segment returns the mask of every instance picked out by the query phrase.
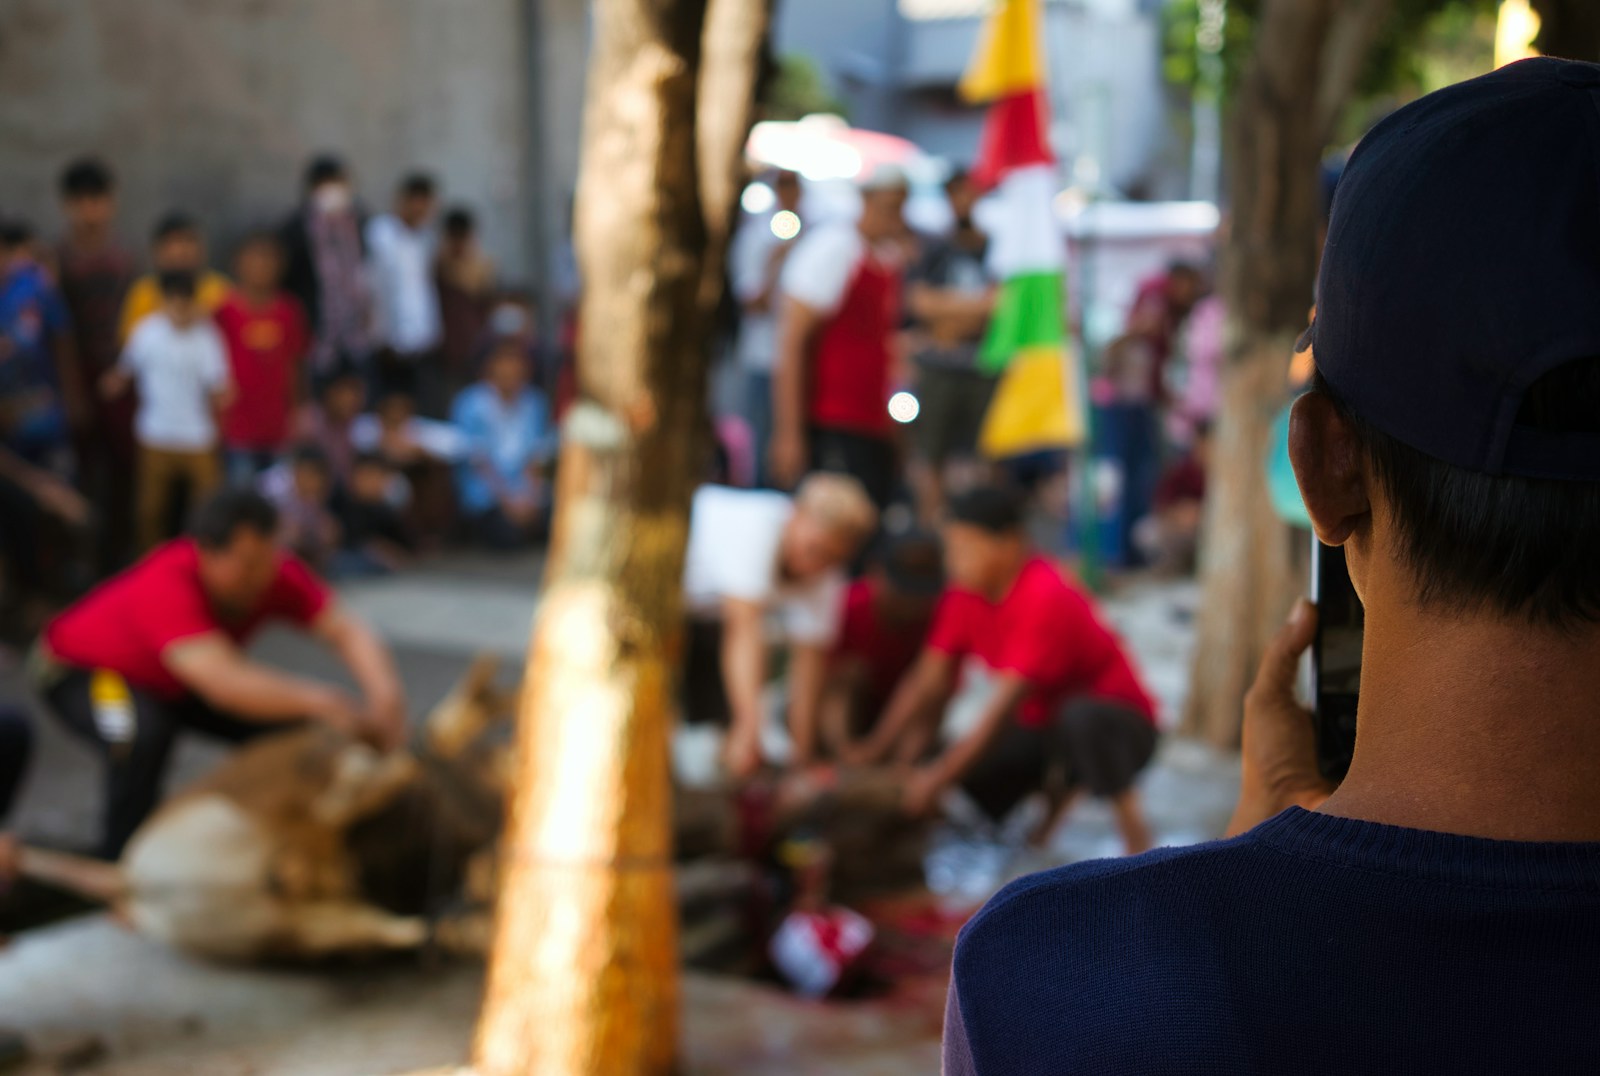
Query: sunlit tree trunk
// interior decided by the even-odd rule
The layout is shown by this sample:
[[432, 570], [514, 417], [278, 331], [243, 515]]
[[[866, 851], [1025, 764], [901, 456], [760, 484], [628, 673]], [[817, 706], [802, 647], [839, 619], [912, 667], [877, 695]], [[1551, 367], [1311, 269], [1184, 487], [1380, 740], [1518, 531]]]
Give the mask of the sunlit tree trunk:
[[1197, 649], [1184, 729], [1225, 748], [1237, 744], [1242, 698], [1265, 646], [1295, 596], [1305, 588], [1290, 532], [1272, 513], [1266, 496], [1264, 468], [1272, 419], [1285, 403], [1286, 366], [1313, 299], [1321, 218], [1320, 162], [1381, 26], [1391, 12], [1392, 0], [1263, 0], [1252, 55], [1235, 95], [1229, 120], [1230, 226], [1222, 254], [1221, 291], [1228, 310], [1228, 345], [1205, 528]]
[[541, 608], [530, 650], [517, 745], [517, 786], [505, 837], [502, 886], [475, 1063], [481, 1075], [668, 1073], [677, 1066], [680, 995], [671, 855], [668, 751], [673, 637], [680, 623], [680, 586], [689, 500], [705, 460], [707, 332], [728, 229], [759, 49], [768, 18], [764, 0], [597, 0], [575, 236], [585, 288], [577, 374], [581, 398], [565, 426], [554, 529]]

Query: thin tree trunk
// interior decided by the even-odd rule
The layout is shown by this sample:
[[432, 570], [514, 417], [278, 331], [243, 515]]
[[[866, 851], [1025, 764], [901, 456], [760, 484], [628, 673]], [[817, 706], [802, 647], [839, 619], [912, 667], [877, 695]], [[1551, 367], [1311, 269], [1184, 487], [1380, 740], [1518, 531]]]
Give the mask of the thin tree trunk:
[[1591, 61], [1600, 60], [1600, 4], [1593, 0], [1532, 0], [1532, 6], [1540, 19], [1540, 30], [1534, 42], [1535, 48], [1547, 55]]
[[[711, 79], [735, 115], [748, 108], [755, 72], [700, 71], [708, 0], [598, 0], [575, 228], [585, 287], [577, 374], [581, 396], [564, 428], [555, 524], [538, 624], [532, 640], [517, 740], [517, 789], [505, 836], [501, 895], [474, 1061], [482, 1075], [668, 1073], [677, 1067], [679, 995], [676, 909], [672, 880], [668, 747], [673, 638], [680, 624], [680, 585], [689, 502], [705, 458], [708, 268], [719, 273], [726, 226], [708, 229], [706, 219], [725, 219], [726, 205], [702, 206], [701, 172], [732, 175], [731, 162], [696, 160], [700, 79]], [[707, 55], [720, 68], [748, 51], [727, 45], [735, 32], [764, 35], [766, 10], [753, 0], [711, 0], [711, 7], [761, 7], [757, 18], [713, 17], [730, 24]], [[725, 133], [710, 152], [738, 153], [743, 137]]]
[[1265, 492], [1264, 467], [1272, 418], [1286, 401], [1285, 375], [1294, 340], [1304, 328], [1316, 277], [1322, 205], [1319, 163], [1344, 106], [1350, 98], [1374, 38], [1392, 9], [1392, 0], [1264, 0], [1253, 55], [1233, 101], [1229, 130], [1231, 227], [1222, 258], [1221, 288], [1228, 311], [1227, 361], [1201, 567], [1202, 595], [1192, 687], [1182, 727], [1224, 748], [1237, 745], [1242, 698], [1266, 644], [1296, 594], [1304, 587], [1290, 534], [1271, 512]]

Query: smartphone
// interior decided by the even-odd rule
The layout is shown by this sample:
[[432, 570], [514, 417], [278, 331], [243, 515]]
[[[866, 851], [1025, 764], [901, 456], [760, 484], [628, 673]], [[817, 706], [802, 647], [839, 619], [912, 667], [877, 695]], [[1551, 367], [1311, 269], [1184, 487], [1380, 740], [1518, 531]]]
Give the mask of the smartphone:
[[1326, 546], [1313, 536], [1311, 594], [1318, 608], [1318, 627], [1311, 655], [1311, 692], [1318, 764], [1323, 776], [1332, 781], [1341, 781], [1349, 768], [1355, 741], [1365, 611], [1352, 586], [1342, 548]]

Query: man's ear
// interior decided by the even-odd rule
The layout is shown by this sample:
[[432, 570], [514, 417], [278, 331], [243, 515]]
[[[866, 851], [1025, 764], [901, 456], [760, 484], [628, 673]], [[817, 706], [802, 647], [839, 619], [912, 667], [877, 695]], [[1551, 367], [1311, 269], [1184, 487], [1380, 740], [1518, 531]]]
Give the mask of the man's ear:
[[1328, 545], [1342, 545], [1371, 510], [1364, 459], [1354, 430], [1327, 396], [1314, 391], [1301, 396], [1292, 409], [1289, 436], [1289, 455], [1307, 511], [1319, 538]]

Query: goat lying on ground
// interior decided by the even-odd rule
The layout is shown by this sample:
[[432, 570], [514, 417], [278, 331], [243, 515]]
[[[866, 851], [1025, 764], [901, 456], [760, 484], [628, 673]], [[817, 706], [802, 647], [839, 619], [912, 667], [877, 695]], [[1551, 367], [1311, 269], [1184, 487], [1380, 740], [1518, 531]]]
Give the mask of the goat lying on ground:
[[[504, 733], [516, 696], [495, 686], [495, 662], [481, 658], [430, 716], [419, 750], [385, 755], [326, 728], [311, 728], [258, 741], [239, 750], [208, 776], [171, 798], [140, 828], [117, 865], [32, 848], [23, 851], [24, 874], [105, 902], [138, 931], [196, 955], [229, 960], [313, 960], [337, 955], [418, 948], [432, 936], [450, 949], [478, 950], [487, 942], [487, 910], [493, 891], [493, 855], [511, 763]], [[799, 827], [834, 841], [845, 884], [907, 884], [919, 868], [920, 828], [900, 815], [897, 782], [888, 774], [861, 773], [779, 780], [762, 794], [756, 840], [766, 844]], [[752, 852], [750, 797], [715, 789], [678, 792], [676, 820], [680, 857], [731, 857]]]

